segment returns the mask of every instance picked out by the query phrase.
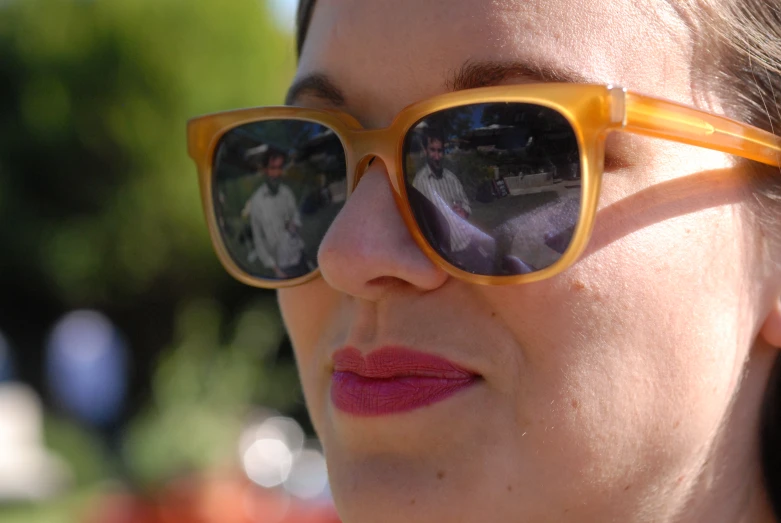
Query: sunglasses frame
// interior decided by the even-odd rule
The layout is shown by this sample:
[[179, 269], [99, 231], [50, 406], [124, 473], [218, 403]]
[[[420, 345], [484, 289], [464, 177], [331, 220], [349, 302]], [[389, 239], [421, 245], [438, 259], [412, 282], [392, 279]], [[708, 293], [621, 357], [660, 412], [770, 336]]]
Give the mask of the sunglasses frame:
[[[228, 252], [218, 228], [212, 192], [212, 166], [215, 150], [224, 134], [239, 126], [264, 120], [285, 119], [303, 120], [323, 125], [334, 131], [344, 147], [347, 170], [347, 199], [351, 195], [372, 159], [379, 158], [384, 162], [396, 204], [408, 229], [419, 247], [433, 263], [452, 276], [468, 283], [488, 285], [518, 284], [542, 280], [558, 274], [573, 264], [583, 252], [590, 238], [595, 220], [604, 163], [604, 146], [607, 133], [614, 131], [624, 131], [724, 152], [766, 164], [781, 167], [781, 138], [758, 128], [674, 102], [650, 97], [612, 86], [563, 83], [544, 83], [479, 88], [444, 94], [411, 105], [401, 110], [388, 127], [381, 129], [364, 129], [353, 116], [341, 111], [286, 106], [251, 108], [212, 114], [191, 119], [187, 126], [189, 153], [197, 165], [203, 207], [213, 245], [222, 264], [231, 275], [242, 282], [256, 287], [274, 289], [296, 286], [314, 279], [321, 273], [319, 268], [306, 275], [288, 280], [268, 280], [252, 276], [239, 267]], [[450, 264], [429, 244], [416, 222], [406, 193], [403, 152], [406, 135], [421, 119], [436, 112], [465, 105], [504, 102], [535, 104], [556, 110], [568, 120], [577, 139], [580, 153], [582, 193], [579, 219], [568, 247], [559, 259], [549, 267], [527, 274], [494, 276], [473, 274]]]

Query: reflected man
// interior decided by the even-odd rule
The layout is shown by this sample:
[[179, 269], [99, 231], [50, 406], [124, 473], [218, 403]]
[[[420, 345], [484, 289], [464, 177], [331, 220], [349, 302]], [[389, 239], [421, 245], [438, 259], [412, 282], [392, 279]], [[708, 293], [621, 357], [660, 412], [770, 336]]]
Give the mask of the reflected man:
[[250, 256], [250, 261], [258, 260], [278, 278], [290, 278], [300, 276], [310, 272], [304, 254], [304, 243], [299, 233], [302, 224], [294, 193], [282, 180], [287, 162], [287, 153], [275, 147], [263, 145], [249, 150], [245, 156], [249, 160], [254, 162], [260, 176], [264, 176], [264, 181], [248, 200], [241, 215], [250, 219], [254, 249]]
[[447, 224], [449, 232], [449, 245], [441, 245], [444, 249], [457, 257], [458, 253], [466, 251], [472, 241], [472, 226], [466, 221], [471, 213], [471, 206], [461, 183], [454, 173], [443, 167], [444, 145], [444, 134], [438, 129], [429, 127], [424, 130], [423, 142], [426, 159], [426, 165], [417, 172], [413, 181], [412, 185], [434, 205], [444, 218]]

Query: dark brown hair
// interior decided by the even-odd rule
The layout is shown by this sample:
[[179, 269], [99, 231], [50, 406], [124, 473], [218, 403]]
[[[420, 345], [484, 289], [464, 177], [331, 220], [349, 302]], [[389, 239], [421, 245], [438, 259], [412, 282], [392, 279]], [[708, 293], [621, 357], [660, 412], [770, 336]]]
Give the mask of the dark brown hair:
[[[677, 0], [677, 10], [690, 26], [695, 37], [694, 58], [700, 76], [694, 79], [700, 93], [712, 92], [730, 116], [781, 136], [781, 2], [777, 0]], [[781, 518], [781, 355], [777, 359], [765, 396], [761, 434], [762, 462], [766, 485], [775, 513]], [[750, 177], [755, 203], [751, 208], [759, 226], [772, 241], [767, 253], [775, 263], [781, 263], [781, 178], [779, 168], [746, 163], [746, 171]], [[300, 0], [297, 16], [297, 51], [301, 54], [316, 0]]]
[[423, 132], [423, 142], [424, 148], [427, 148], [431, 142], [436, 141], [440, 142], [444, 147], [445, 141], [444, 133], [441, 128], [437, 127], [426, 127]]
[[300, 58], [302, 52], [304, 43], [311, 19], [315, 0], [300, 0], [296, 18], [296, 43], [297, 53]]
[[261, 157], [260, 164], [262, 168], [267, 168], [272, 159], [278, 158], [282, 158], [284, 163], [286, 163], [288, 159], [287, 153], [283, 150], [275, 146], [270, 145], [267, 150]]

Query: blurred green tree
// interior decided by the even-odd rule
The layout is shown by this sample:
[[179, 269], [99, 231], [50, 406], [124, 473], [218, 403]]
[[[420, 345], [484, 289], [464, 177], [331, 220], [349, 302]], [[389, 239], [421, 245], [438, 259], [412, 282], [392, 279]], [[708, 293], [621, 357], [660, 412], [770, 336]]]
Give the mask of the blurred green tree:
[[[224, 273], [211, 249], [201, 209], [195, 167], [186, 155], [185, 124], [190, 116], [238, 107], [280, 103], [295, 66], [293, 37], [275, 24], [262, 0], [13, 0], [0, 3], [0, 328], [20, 352], [22, 377], [41, 387], [41, 355], [46, 333], [55, 318], [74, 308], [86, 307], [104, 310], [126, 335], [136, 360], [131, 393], [135, 411], [141, 407], [152, 364], [163, 347], [177, 347], [167, 357], [154, 387], [168, 376], [186, 376], [187, 369], [171, 375], [172, 362], [192, 361], [196, 375], [206, 359], [226, 386], [206, 388], [214, 411], [233, 401], [260, 400], [287, 407], [299, 391], [292, 366], [269, 381], [271, 390], [248, 392], [247, 363], [257, 364], [255, 380], [264, 379], [265, 356], [251, 357], [249, 347], [277, 349], [281, 335], [278, 317], [270, 307], [255, 308], [252, 304], [271, 295], [235, 283]], [[223, 306], [216, 335], [207, 342], [225, 354], [187, 355], [202, 324], [182, 322], [190, 306], [206, 296]], [[265, 334], [244, 328], [256, 337], [239, 343], [218, 334], [238, 318], [249, 317], [269, 329]], [[205, 397], [203, 389], [177, 403], [157, 389], [154, 404], [163, 409]], [[239, 368], [236, 381], [225, 381], [228, 372]], [[142, 418], [152, 424], [157, 418], [150, 414]]]
[[205, 300], [189, 303], [178, 313], [174, 345], [161, 354], [161, 362], [152, 377], [152, 398], [147, 408], [130, 427], [123, 443], [123, 455], [133, 478], [145, 485], [154, 485], [190, 471], [234, 466], [237, 462], [237, 449], [242, 427], [257, 405], [287, 411], [299, 401], [299, 390], [290, 383], [296, 383], [296, 371], [292, 362], [277, 361], [277, 350], [283, 333], [276, 306], [271, 299], [256, 302], [241, 313], [230, 328], [231, 334], [227, 342], [222, 342], [220, 332], [224, 321], [224, 312], [216, 302]]
[[292, 39], [273, 24], [259, 0], [233, 0], [229, 2], [170, 0], [27, 0], [7, 3], [0, 10], [0, 166], [0, 276], [24, 275], [72, 306], [131, 299], [154, 290], [160, 283], [184, 285], [195, 292], [211, 289], [218, 269], [205, 236], [194, 169], [185, 154], [184, 125], [188, 116], [236, 107], [280, 102], [293, 68]]

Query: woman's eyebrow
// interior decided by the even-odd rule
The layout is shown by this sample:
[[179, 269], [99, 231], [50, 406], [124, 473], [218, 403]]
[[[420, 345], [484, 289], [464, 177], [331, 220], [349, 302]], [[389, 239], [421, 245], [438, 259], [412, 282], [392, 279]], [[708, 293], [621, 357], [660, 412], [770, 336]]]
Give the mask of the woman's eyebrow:
[[[451, 73], [445, 83], [446, 90], [453, 91], [499, 85], [511, 79], [525, 79], [542, 82], [591, 83], [601, 83], [576, 71], [556, 65], [516, 61], [477, 61], [469, 60]], [[285, 101], [285, 105], [294, 105], [300, 96], [307, 95], [323, 99], [338, 107], [343, 107], [347, 100], [342, 90], [327, 76], [321, 73], [314, 73], [297, 80], [288, 91]]]
[[325, 75], [321, 73], [315, 73], [306, 76], [294, 82], [288, 91], [285, 100], [285, 105], [294, 105], [298, 98], [304, 95], [314, 96], [325, 100], [336, 106], [345, 106], [345, 97], [342, 91]]
[[573, 70], [557, 65], [515, 61], [478, 61], [468, 60], [458, 69], [453, 71], [446, 82], [447, 90], [454, 91], [499, 85], [509, 80], [516, 79], [524, 79], [542, 82], [591, 83], [602, 83]]

